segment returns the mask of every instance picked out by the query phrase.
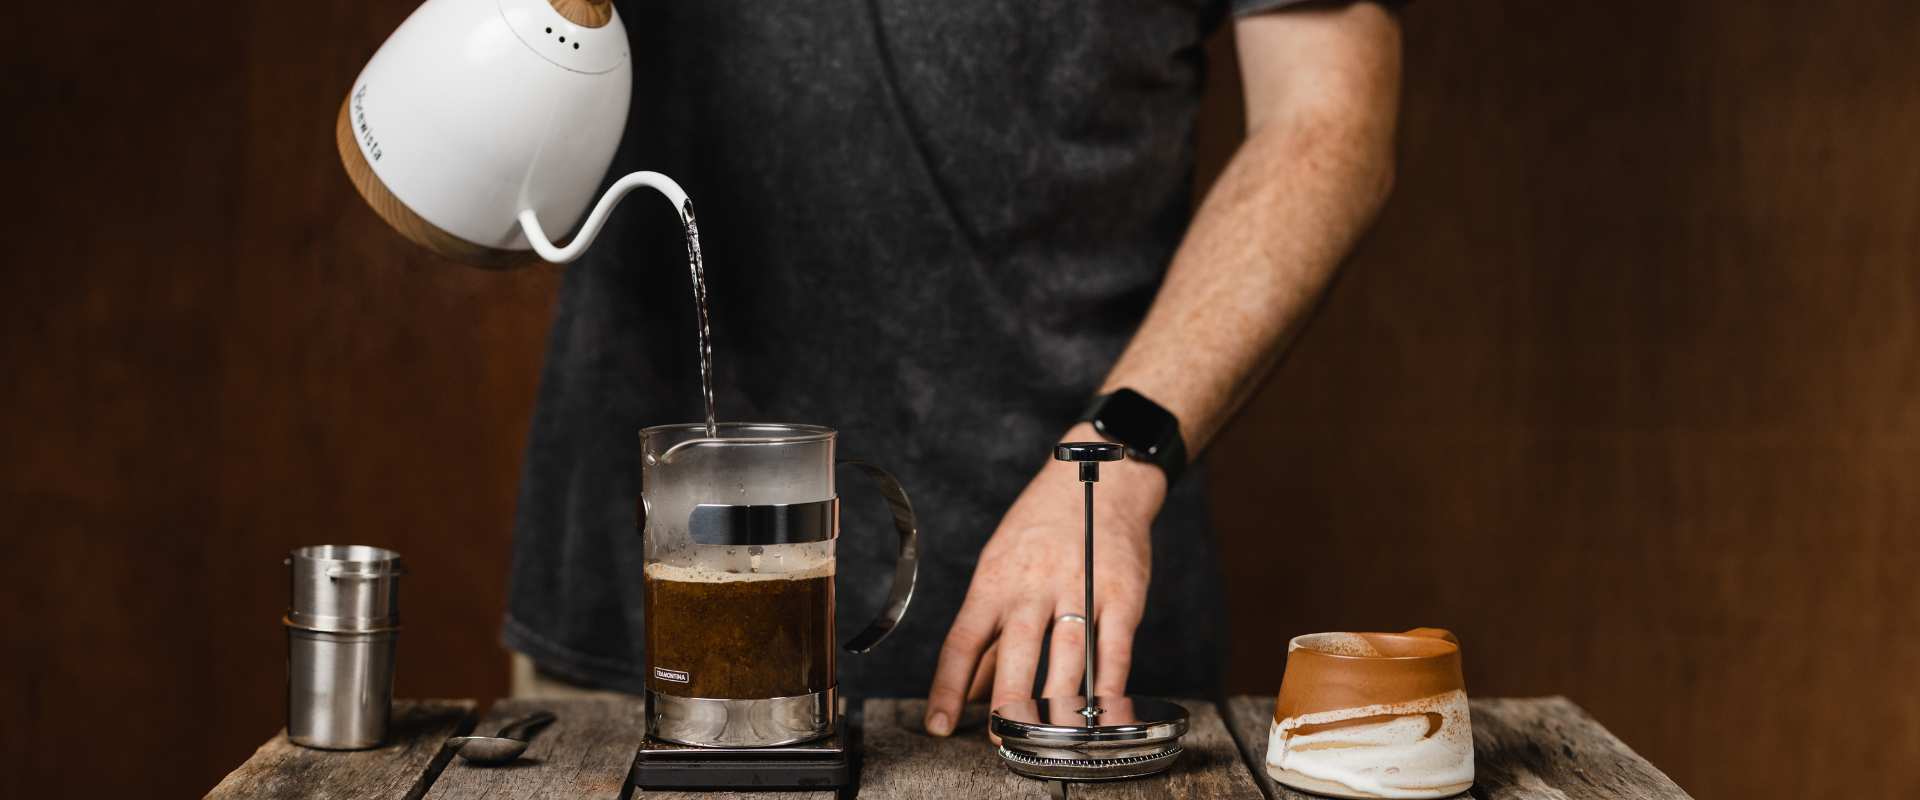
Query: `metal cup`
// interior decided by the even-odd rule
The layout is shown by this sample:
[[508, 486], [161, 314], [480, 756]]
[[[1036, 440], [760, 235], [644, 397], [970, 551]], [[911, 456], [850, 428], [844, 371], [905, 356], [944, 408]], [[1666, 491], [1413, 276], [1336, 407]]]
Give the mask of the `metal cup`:
[[395, 659], [399, 630], [343, 632], [319, 631], [288, 625], [288, 738], [297, 744], [320, 749], [353, 750], [377, 747], [386, 737], [390, 724]]
[[398, 578], [408, 572], [396, 552], [367, 546], [321, 545], [294, 550], [287, 562], [293, 568], [288, 623], [319, 630], [338, 631], [375, 630], [398, 627]]
[[395, 552], [372, 547], [325, 545], [294, 550], [286, 563], [292, 567], [290, 609], [283, 621], [288, 633], [288, 737], [292, 742], [313, 748], [348, 750], [377, 747], [386, 737], [390, 725], [394, 666], [399, 634], [398, 578], [408, 572]]

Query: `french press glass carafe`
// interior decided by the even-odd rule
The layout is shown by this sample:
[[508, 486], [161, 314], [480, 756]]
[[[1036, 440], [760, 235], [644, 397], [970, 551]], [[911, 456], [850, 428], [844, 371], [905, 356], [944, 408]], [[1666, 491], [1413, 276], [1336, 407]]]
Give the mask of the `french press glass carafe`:
[[844, 647], [851, 652], [865, 652], [890, 634], [909, 604], [917, 574], [916, 525], [907, 496], [890, 474], [868, 463], [834, 460], [836, 430], [819, 426], [722, 422], [710, 437], [704, 424], [660, 426], [642, 431], [641, 527], [645, 550], [644, 596], [648, 734], [660, 740], [708, 747], [768, 747], [805, 741], [832, 733], [836, 724], [834, 585], [838, 510], [834, 471], [837, 465], [855, 466], [874, 480], [889, 503], [900, 546], [892, 590], [878, 618]]

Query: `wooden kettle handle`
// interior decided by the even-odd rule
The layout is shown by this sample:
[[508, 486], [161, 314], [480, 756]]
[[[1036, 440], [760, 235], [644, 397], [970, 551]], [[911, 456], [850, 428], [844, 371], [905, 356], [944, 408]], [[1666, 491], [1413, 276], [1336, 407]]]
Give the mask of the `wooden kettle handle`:
[[1459, 639], [1451, 632], [1444, 629], [1423, 627], [1406, 631], [1402, 634], [1440, 639], [1459, 645]]
[[549, 0], [552, 7], [569, 21], [587, 28], [599, 28], [611, 21], [613, 10], [611, 0]]

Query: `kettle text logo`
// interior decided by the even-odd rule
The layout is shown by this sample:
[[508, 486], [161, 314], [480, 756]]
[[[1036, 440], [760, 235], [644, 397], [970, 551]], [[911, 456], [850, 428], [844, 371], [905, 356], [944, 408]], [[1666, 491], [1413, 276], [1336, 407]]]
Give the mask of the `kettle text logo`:
[[356, 129], [372, 160], [376, 161], [381, 158], [381, 150], [366, 121], [363, 100], [368, 89], [367, 85], [363, 85], [354, 93], [352, 101], [353, 118]]
[[687, 683], [691, 680], [688, 673], [680, 671], [671, 670], [655, 667], [652, 671], [654, 677], [667, 681], [679, 683]]

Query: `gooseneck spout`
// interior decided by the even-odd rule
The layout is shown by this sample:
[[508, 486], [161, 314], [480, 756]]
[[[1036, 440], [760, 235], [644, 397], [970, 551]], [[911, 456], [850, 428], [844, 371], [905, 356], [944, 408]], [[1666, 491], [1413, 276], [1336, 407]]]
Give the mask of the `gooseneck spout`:
[[541, 258], [552, 263], [568, 263], [578, 258], [596, 238], [614, 207], [631, 191], [642, 186], [658, 190], [671, 202], [685, 224], [693, 213], [685, 192], [676, 182], [662, 174], [649, 171], [630, 173], [616, 181], [602, 197], [572, 240], [564, 248], [554, 245], [541, 226], [534, 211], [530, 209], [519, 212], [518, 219], [530, 243]]
[[717, 436], [714, 402], [711, 339], [708, 319], [703, 260], [693, 206], [686, 193], [675, 181], [660, 173], [642, 170], [616, 180], [596, 205], [571, 242], [564, 247], [555, 247], [545, 233], [532, 209], [520, 211], [518, 218], [527, 237], [540, 257], [552, 263], [568, 263], [578, 258], [597, 236], [614, 207], [633, 189], [644, 186], [658, 190], [672, 203], [684, 227], [690, 271], [695, 295], [699, 335], [698, 340], [707, 432], [709, 439]]

